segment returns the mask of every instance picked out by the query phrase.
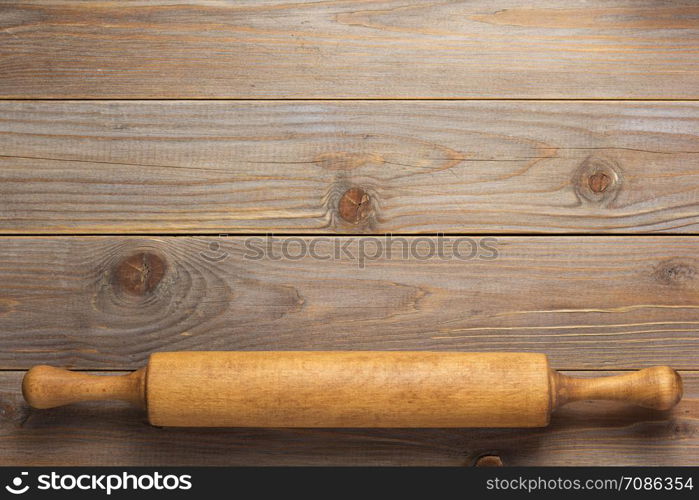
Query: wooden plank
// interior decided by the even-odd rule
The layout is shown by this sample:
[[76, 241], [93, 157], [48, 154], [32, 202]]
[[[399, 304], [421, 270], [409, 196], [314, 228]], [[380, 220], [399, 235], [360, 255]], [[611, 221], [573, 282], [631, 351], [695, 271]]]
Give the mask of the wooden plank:
[[201, 0], [174, 3], [169, 1], [84, 3], [78, 1], [46, 0], [29, 3], [4, 2], [0, 38], [0, 96], [21, 98], [367, 98], [699, 98], [698, 22], [699, 6], [692, 0], [673, 0], [660, 3], [652, 0], [591, 0], [583, 6], [572, 0], [533, 0], [524, 5], [516, 0], [446, 2], [407, 0], [371, 1], [261, 1], [212, 2]]
[[0, 369], [25, 369], [34, 364], [45, 363], [88, 369], [120, 369], [141, 367], [150, 352], [161, 350], [327, 350], [342, 349], [391, 350], [526, 351], [547, 353], [557, 369], [630, 369], [665, 363], [677, 369], [696, 369], [699, 340], [699, 275], [697, 259], [698, 237], [503, 237], [468, 241], [445, 238], [393, 238], [390, 245], [378, 238], [295, 238], [266, 241], [262, 237], [208, 238], [178, 237], [17, 237], [0, 239]]
[[[0, 381], [0, 465], [84, 465], [86, 458], [94, 465], [278, 465], [421, 465], [470, 466], [482, 455], [499, 455], [505, 465], [611, 465], [694, 465], [699, 459], [699, 372], [683, 372], [685, 396], [682, 402], [671, 412], [655, 412], [617, 403], [587, 402], [568, 405], [555, 414], [549, 428], [531, 429], [183, 429], [154, 428], [148, 425], [142, 412], [117, 403], [89, 403], [42, 411], [29, 409], [20, 396], [21, 372], [1, 372]], [[573, 373], [574, 375], [595, 376], [603, 373]]]
[[[275, 102], [0, 102], [0, 231], [6, 234], [49, 233], [241, 233], [260, 232], [332, 233], [436, 232], [511, 233], [534, 232], [553, 233], [697, 232], [699, 223], [699, 102], [441, 102], [311, 101]], [[357, 189], [366, 194], [366, 205], [358, 205]]]

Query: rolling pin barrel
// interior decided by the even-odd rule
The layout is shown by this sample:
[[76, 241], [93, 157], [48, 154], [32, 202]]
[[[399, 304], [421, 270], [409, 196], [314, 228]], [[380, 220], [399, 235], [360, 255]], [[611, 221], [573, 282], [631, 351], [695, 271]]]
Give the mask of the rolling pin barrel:
[[680, 376], [669, 367], [654, 367], [623, 375], [593, 378], [572, 378], [551, 370], [546, 355], [522, 353], [355, 352], [173, 352], [152, 354], [146, 368], [122, 376], [95, 376], [43, 366], [30, 369], [23, 382], [23, 393], [29, 404], [37, 408], [47, 408], [85, 400], [120, 399], [146, 408], [151, 424], [161, 426], [198, 427], [535, 427], [547, 425], [552, 411], [557, 407], [572, 401], [591, 399], [619, 400], [661, 410], [670, 408], [681, 399], [682, 387]]

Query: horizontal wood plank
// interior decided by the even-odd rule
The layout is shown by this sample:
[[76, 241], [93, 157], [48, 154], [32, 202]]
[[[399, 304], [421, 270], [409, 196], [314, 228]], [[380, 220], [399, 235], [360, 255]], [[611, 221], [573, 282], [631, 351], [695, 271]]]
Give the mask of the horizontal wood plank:
[[[144, 413], [117, 403], [88, 403], [42, 411], [28, 408], [20, 393], [21, 372], [1, 372], [0, 377], [0, 465], [84, 465], [87, 457], [91, 465], [303, 465], [388, 465], [471, 466], [481, 455], [498, 455], [506, 466], [587, 465], [593, 466], [654, 465], [678, 466], [696, 464], [699, 459], [699, 373], [684, 371], [685, 397], [671, 412], [658, 412], [610, 402], [585, 402], [568, 405], [557, 412], [548, 428], [520, 429], [191, 429], [156, 428], [148, 426]], [[605, 373], [571, 372], [572, 375], [597, 376]]]
[[660, 3], [652, 0], [592, 0], [582, 5], [572, 0], [534, 0], [523, 4], [516, 0], [443, 2], [410, 0], [366, 1], [261, 1], [212, 2], [208, 1], [92, 2], [45, 0], [28, 3], [4, 2], [0, 24], [0, 96], [20, 98], [397, 98], [699, 98], [698, 22], [699, 6], [692, 0], [673, 0]]
[[7, 234], [50, 233], [224, 233], [279, 232], [308, 233], [524, 233], [579, 233], [698, 232], [699, 224], [699, 103], [642, 102], [538, 102], [340, 101], [247, 102], [235, 101], [57, 102], [0, 102], [0, 232]]
[[696, 369], [699, 343], [699, 237], [501, 237], [489, 239], [401, 238], [394, 236], [390, 243], [378, 238], [296, 238], [267, 241], [262, 237], [199, 238], [189, 237], [17, 237], [0, 239], [0, 369], [25, 369], [40, 362], [85, 369], [120, 369], [141, 367], [151, 352], [161, 350], [331, 350], [338, 349], [545, 352], [557, 369], [630, 369], [665, 363], [677, 369]]

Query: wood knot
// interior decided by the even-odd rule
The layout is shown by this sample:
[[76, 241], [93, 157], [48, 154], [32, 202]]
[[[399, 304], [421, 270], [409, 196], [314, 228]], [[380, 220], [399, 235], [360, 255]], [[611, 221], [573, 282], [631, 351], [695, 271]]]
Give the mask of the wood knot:
[[503, 463], [500, 457], [496, 455], [483, 455], [477, 459], [474, 465], [477, 467], [502, 467]]
[[353, 187], [346, 191], [342, 196], [338, 204], [338, 211], [341, 218], [347, 222], [354, 224], [358, 224], [367, 219], [371, 211], [371, 200], [369, 195], [362, 189], [358, 187]]
[[597, 193], [601, 193], [605, 192], [611, 182], [610, 177], [606, 173], [602, 172], [596, 172], [588, 178], [588, 183], [590, 188], [593, 192]]
[[693, 264], [683, 261], [671, 259], [671, 260], [660, 263], [655, 269], [654, 274], [656, 280], [666, 285], [679, 285], [694, 280], [696, 276], [697, 272], [696, 268]]
[[114, 275], [114, 282], [123, 290], [129, 294], [138, 296], [142, 296], [153, 292], [164, 276], [166, 269], [165, 261], [160, 257], [150, 252], [138, 252], [122, 260], [116, 268]]
[[576, 191], [580, 197], [590, 202], [601, 204], [605, 204], [613, 200], [618, 193], [621, 185], [621, 177], [620, 170], [617, 164], [612, 159], [595, 156], [589, 156], [583, 162], [578, 169], [575, 176], [574, 183]]
[[29, 419], [30, 409], [27, 404], [19, 401], [18, 398], [4, 399], [0, 399], [0, 422], [6, 422], [21, 426]]

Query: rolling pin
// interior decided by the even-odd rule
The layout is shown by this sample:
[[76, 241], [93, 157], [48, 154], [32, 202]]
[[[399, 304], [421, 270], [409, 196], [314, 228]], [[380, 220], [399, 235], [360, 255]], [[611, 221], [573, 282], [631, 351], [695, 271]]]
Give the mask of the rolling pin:
[[572, 401], [599, 399], [622, 401], [660, 410], [672, 408], [682, 397], [682, 382], [678, 373], [664, 365], [621, 375], [593, 378], [573, 378], [551, 370], [545, 354], [520, 353], [370, 352], [259, 352], [168, 352], [151, 354], [146, 367], [125, 375], [111, 376], [90, 375], [47, 366], [36, 366], [26, 373], [22, 386], [24, 397], [33, 408], [45, 409], [76, 402], [113, 399], [126, 401], [146, 409], [150, 423], [157, 426], [196, 427], [538, 427], [547, 425], [553, 410]]

